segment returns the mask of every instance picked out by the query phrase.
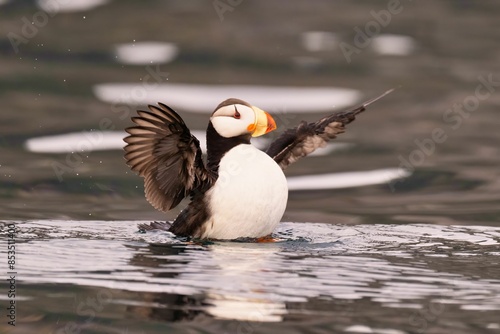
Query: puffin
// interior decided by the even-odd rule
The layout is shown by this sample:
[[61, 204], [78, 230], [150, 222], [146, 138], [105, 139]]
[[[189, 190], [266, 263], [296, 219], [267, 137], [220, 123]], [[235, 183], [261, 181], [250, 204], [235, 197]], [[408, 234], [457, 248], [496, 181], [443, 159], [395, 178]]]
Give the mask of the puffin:
[[130, 135], [124, 138], [126, 164], [144, 179], [144, 190], [146, 199], [155, 209], [166, 212], [178, 206], [183, 199], [189, 198], [190, 202], [178, 215], [173, 222], [155, 222], [139, 225], [142, 230], [162, 229], [181, 237], [187, 237], [199, 240], [230, 240], [246, 238], [261, 241], [272, 240], [272, 233], [280, 222], [286, 208], [288, 197], [287, 180], [283, 172], [289, 165], [313, 152], [345, 131], [345, 126], [353, 121], [368, 106], [391, 92], [390, 90], [349, 110], [333, 113], [315, 122], [301, 121], [296, 127], [286, 130], [273, 141], [265, 152], [252, 145], [251, 138], [265, 135], [277, 128], [276, 122], [269, 113], [240, 99], [230, 98], [220, 103], [211, 114], [206, 133], [206, 161], [204, 160], [198, 139], [192, 134], [180, 115], [166, 104], [149, 105], [147, 110], [137, 110], [137, 116], [130, 118], [135, 125], [124, 130]]

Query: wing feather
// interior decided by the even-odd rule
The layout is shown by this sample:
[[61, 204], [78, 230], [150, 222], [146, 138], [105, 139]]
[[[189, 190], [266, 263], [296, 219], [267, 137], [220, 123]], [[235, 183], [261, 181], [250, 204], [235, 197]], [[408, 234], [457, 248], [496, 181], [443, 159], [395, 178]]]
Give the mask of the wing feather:
[[335, 138], [340, 134], [345, 132], [345, 125], [353, 121], [357, 115], [365, 110], [367, 106], [380, 99], [395, 90], [391, 89], [379, 96], [365, 102], [359, 106], [349, 110], [332, 114], [323, 118], [317, 122], [309, 123], [302, 121], [297, 127], [287, 130], [272, 143], [266, 152], [279, 164], [282, 169], [286, 169], [291, 164], [303, 157], [313, 152], [318, 148], [326, 146], [327, 142]]
[[210, 185], [213, 181], [213, 176], [206, 169], [201, 156], [201, 151], [198, 140], [192, 135], [182, 119], [174, 110], [160, 102], [157, 106], [148, 106], [149, 111], [140, 110], [137, 117], [132, 117], [132, 121], [137, 125], [125, 129], [130, 135], [124, 139], [125, 143], [125, 158], [130, 168], [144, 178], [146, 199], [158, 210], [167, 211], [177, 206], [181, 200], [200, 188]]

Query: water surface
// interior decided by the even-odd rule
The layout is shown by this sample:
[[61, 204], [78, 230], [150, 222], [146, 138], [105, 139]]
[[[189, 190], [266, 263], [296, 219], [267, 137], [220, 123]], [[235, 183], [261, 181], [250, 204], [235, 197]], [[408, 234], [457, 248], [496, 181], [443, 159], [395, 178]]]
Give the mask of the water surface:
[[49, 333], [73, 326], [90, 333], [118, 332], [141, 333], [185, 332], [190, 327], [190, 333], [248, 332], [252, 329], [260, 333], [271, 333], [277, 330], [297, 332], [312, 331], [403, 333], [486, 333], [500, 328], [498, 315], [500, 311], [500, 228], [479, 226], [395, 225], [357, 225], [298, 223], [282, 223], [274, 235], [279, 241], [272, 243], [225, 242], [189, 242], [162, 231], [140, 233], [136, 226], [139, 221], [30, 221], [17, 223], [19, 314], [17, 330], [24, 333], [39, 327], [39, 333]]

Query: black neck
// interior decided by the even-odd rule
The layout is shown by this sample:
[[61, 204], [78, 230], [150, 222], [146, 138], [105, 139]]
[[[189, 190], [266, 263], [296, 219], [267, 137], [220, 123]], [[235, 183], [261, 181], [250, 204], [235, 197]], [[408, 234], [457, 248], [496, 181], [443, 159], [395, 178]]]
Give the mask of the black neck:
[[230, 150], [236, 146], [242, 144], [250, 144], [250, 140], [251, 136], [247, 134], [235, 137], [227, 138], [220, 136], [210, 122], [207, 129], [207, 165], [208, 169], [218, 174], [218, 169], [220, 161], [225, 154]]

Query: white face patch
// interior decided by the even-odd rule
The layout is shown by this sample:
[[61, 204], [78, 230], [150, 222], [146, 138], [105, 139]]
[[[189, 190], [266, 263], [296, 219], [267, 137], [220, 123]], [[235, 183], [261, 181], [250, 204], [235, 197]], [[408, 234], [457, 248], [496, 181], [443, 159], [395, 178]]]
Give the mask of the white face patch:
[[210, 119], [214, 127], [218, 134], [226, 138], [229, 138], [251, 133], [248, 127], [255, 123], [255, 113], [251, 107], [239, 104], [234, 104], [219, 108], [212, 116]]

